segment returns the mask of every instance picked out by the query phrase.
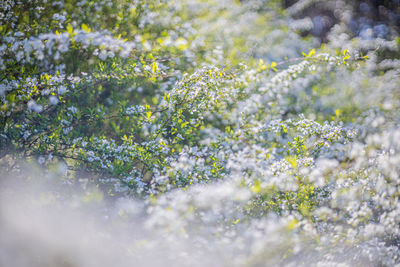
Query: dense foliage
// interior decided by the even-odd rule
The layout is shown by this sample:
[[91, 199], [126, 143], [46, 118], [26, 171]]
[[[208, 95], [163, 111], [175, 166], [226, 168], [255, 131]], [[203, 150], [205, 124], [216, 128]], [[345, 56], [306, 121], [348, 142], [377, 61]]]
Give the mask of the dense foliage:
[[[249, 266], [302, 264], [306, 265], [393, 266], [400, 263], [400, 134], [399, 91], [400, 41], [394, 28], [386, 25], [356, 34], [350, 23], [354, 6], [343, 1], [334, 1], [337, 22], [328, 33], [324, 44], [305, 34], [314, 23], [308, 18], [295, 19], [291, 14], [311, 1], [300, 1], [288, 11], [282, 9], [281, 1], [122, 0], [64, 1], [41, 0], [25, 1], [8, 0], [0, 2], [0, 174], [37, 183], [39, 178], [25, 170], [39, 166], [58, 188], [87, 188], [89, 183], [109, 198], [132, 197], [143, 200], [146, 226], [156, 230], [173, 244], [179, 240], [197, 240], [197, 251], [175, 257], [176, 264], [205, 265], [198, 260], [208, 254], [215, 255], [214, 266]], [[154, 244], [140, 249], [153, 251], [158, 246]]]

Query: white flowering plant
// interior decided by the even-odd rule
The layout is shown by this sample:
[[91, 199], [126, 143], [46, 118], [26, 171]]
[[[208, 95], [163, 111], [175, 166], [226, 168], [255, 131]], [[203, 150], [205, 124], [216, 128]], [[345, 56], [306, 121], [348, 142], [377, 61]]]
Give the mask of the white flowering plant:
[[[44, 0], [24, 1], [6, 0], [0, 4], [0, 174], [34, 184], [38, 175], [25, 170], [39, 166], [43, 177], [50, 177], [59, 190], [78, 188], [91, 195], [90, 186], [96, 187], [99, 194], [114, 202], [126, 197], [142, 202], [134, 213], [144, 217], [134, 221], [164, 237], [174, 249], [183, 253], [167, 260], [176, 265], [204, 266], [204, 255], [210, 255], [213, 266], [340, 266], [400, 266], [400, 113], [399, 72], [400, 40], [394, 26], [384, 37], [352, 34], [348, 15], [356, 11], [353, 5], [337, 1], [338, 22], [330, 31], [324, 44], [301, 31], [314, 25], [309, 18], [296, 19], [296, 14], [311, 3], [324, 1], [299, 1], [291, 9], [283, 10], [280, 1], [123, 0], [63, 1]], [[121, 248], [134, 258], [144, 255], [150, 262], [152, 252], [165, 245], [160, 238], [149, 238], [150, 245], [137, 245], [143, 241], [133, 237], [134, 251], [129, 245]], [[119, 217], [133, 216], [130, 209], [122, 209]], [[196, 246], [185, 246], [191, 240], [195, 240]]]

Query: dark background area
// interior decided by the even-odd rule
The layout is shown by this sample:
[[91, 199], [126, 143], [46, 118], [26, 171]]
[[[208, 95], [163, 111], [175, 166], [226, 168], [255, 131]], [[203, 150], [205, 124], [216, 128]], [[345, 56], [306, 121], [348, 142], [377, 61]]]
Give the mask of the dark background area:
[[[310, 34], [321, 39], [322, 42], [326, 42], [327, 35], [332, 27], [338, 23], [345, 23], [353, 37], [358, 36], [365, 39], [378, 38], [390, 39], [393, 35], [399, 31], [400, 25], [400, 0], [357, 0], [351, 1], [334, 0], [330, 1], [315, 1], [311, 4], [305, 5], [305, 8], [291, 15], [295, 19], [299, 19], [309, 17], [313, 23], [313, 29], [303, 33], [305, 35]], [[282, 0], [283, 7], [289, 10], [299, 3], [299, 0]], [[350, 13], [350, 17], [343, 18], [344, 12]]]

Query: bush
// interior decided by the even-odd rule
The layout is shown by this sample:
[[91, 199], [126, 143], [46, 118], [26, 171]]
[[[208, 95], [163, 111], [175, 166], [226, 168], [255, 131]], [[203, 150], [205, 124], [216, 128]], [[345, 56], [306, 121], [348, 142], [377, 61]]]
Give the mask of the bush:
[[[281, 8], [280, 1], [165, 1], [157, 0], [135, 1], [36, 1], [6, 1], [0, 5], [1, 36], [0, 55], [0, 160], [2, 176], [12, 176], [35, 183], [35, 175], [22, 171], [35, 165], [43, 169], [45, 178], [55, 176], [58, 188], [81, 187], [87, 183], [94, 185], [111, 200], [129, 196], [142, 200], [146, 208], [147, 224], [174, 239], [205, 238], [199, 246], [199, 253], [207, 253], [209, 245], [220, 246], [223, 255], [217, 265], [289, 265], [294, 263], [322, 265], [332, 264], [393, 266], [400, 263], [400, 241], [399, 168], [400, 164], [399, 97], [399, 38], [392, 27], [384, 38], [362, 35], [354, 37], [346, 17], [339, 18], [322, 45], [312, 37], [301, 35], [308, 20], [294, 18]], [[209, 232], [218, 236], [210, 239]]]

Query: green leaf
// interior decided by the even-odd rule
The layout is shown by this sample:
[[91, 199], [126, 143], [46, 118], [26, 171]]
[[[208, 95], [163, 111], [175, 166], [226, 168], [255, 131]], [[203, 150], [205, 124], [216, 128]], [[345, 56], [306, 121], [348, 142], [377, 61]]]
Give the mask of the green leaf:
[[91, 30], [86, 24], [82, 24], [81, 27], [83, 31], [90, 33], [91, 31]]
[[271, 68], [276, 72], [279, 70], [276, 69], [277, 63], [276, 62], [272, 62], [271, 64]]
[[147, 111], [146, 114], [147, 119], [151, 119], [150, 118], [152, 114], [152, 112], [151, 111]]
[[158, 71], [158, 66], [156, 62], [153, 62], [152, 67], [152, 72], [155, 73]]
[[70, 35], [73, 31], [73, 28], [71, 24], [68, 24], [67, 27], [67, 31]]

